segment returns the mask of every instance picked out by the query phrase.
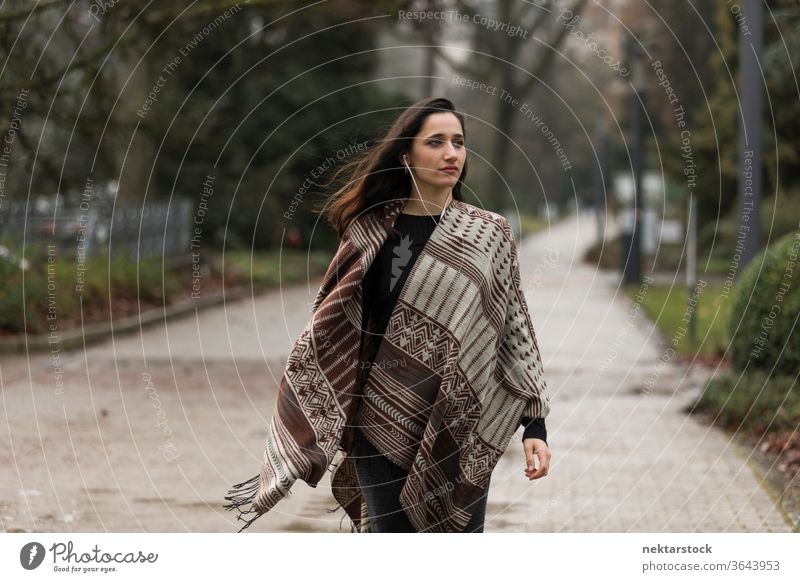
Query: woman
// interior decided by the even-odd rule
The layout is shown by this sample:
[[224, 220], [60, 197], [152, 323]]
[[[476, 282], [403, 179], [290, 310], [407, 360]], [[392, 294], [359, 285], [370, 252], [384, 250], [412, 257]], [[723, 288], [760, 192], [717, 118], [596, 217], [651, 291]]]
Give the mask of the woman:
[[330, 466], [333, 494], [358, 532], [482, 532], [491, 472], [519, 424], [524, 425], [525, 476], [532, 480], [547, 475], [550, 458], [544, 421], [550, 406], [538, 347], [521, 286], [517, 252], [509, 222], [501, 216], [463, 202], [460, 189], [466, 176], [465, 120], [448, 99], [431, 97], [405, 109], [376, 147], [340, 170], [351, 178], [334, 196], [326, 214], [342, 240], [313, 305], [313, 316], [290, 353], [270, 427], [262, 472], [229, 491], [227, 509], [238, 509], [245, 528], [284, 497], [299, 477], [314, 488]]

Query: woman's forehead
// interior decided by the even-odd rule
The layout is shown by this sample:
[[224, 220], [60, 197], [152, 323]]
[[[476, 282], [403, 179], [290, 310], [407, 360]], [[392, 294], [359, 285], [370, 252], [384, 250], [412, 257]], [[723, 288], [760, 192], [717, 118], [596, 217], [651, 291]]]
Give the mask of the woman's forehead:
[[429, 115], [425, 120], [421, 128], [420, 133], [423, 137], [428, 137], [437, 134], [456, 137], [462, 136], [462, 128], [459, 120], [453, 113], [447, 112], [440, 112]]

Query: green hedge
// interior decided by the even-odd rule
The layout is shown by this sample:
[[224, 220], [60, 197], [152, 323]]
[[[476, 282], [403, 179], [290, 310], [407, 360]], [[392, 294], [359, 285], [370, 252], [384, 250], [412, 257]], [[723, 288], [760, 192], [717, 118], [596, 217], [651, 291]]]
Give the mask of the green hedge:
[[728, 329], [728, 335], [732, 338], [730, 355], [733, 366], [739, 370], [772, 370], [772, 373], [794, 375], [800, 368], [800, 334], [798, 316], [800, 309], [800, 229], [783, 237], [752, 260], [734, 286]]
[[[6, 335], [47, 333], [52, 320], [48, 319], [49, 306], [55, 308], [59, 330], [78, 327], [81, 323], [81, 295], [84, 322], [107, 321], [112, 311], [115, 319], [136, 314], [139, 308], [146, 309], [190, 298], [193, 280], [193, 264], [163, 265], [160, 257], [148, 258], [138, 262], [125, 258], [114, 258], [109, 266], [107, 254], [89, 258], [85, 263], [83, 287], [80, 293], [76, 292], [77, 264], [72, 250], [54, 253], [54, 262], [49, 265], [46, 246], [30, 243], [26, 248], [27, 270], [23, 271], [20, 264], [21, 253], [18, 249], [5, 254], [0, 249], [0, 334]], [[309, 277], [319, 277], [325, 273], [334, 253], [330, 250], [310, 252], [302, 249], [277, 249], [270, 251], [239, 251], [226, 253], [224, 259], [214, 251], [207, 252], [210, 271], [203, 285], [211, 289], [241, 285], [259, 288], [306, 282]], [[49, 285], [54, 293], [49, 294]]]
[[[761, 234], [761, 245], [767, 245], [797, 230], [800, 213], [800, 191], [795, 190], [765, 199], [762, 205], [760, 214]], [[739, 215], [738, 206], [734, 206], [731, 212], [717, 221], [707, 223], [700, 230], [698, 234], [698, 247], [703, 250], [700, 253], [704, 260], [710, 251], [712, 258], [724, 263], [727, 267], [735, 253], [739, 231]]]
[[167, 304], [182, 292], [187, 277], [177, 270], [162, 266], [160, 258], [147, 259], [137, 262], [131, 259], [115, 258], [110, 265], [107, 257], [87, 258], [81, 293], [76, 290], [78, 270], [73, 257], [57, 253], [50, 264], [43, 249], [31, 244], [25, 251], [29, 266], [24, 272], [20, 264], [21, 253], [15, 252], [16, 260], [0, 259], [0, 279], [4, 283], [0, 287], [0, 332], [11, 334], [31, 333], [36, 334], [47, 333], [52, 320], [47, 315], [55, 313], [57, 328], [62, 329], [81, 325], [81, 295], [84, 321], [96, 320], [98, 312], [107, 317], [110, 299], [126, 299], [132, 304]]
[[743, 375], [736, 373], [718, 375], [708, 382], [695, 406], [695, 410], [713, 414], [718, 425], [734, 430], [742, 429], [749, 433], [762, 434], [766, 432], [794, 431], [800, 423], [800, 396], [794, 375], [772, 375], [767, 371], [755, 371]]

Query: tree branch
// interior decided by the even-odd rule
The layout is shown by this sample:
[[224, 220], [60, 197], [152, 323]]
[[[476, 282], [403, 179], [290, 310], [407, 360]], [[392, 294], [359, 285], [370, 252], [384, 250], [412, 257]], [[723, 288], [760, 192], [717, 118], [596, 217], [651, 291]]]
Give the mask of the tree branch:
[[[522, 95], [528, 95], [546, 73], [556, 54], [555, 50], [546, 50], [542, 52], [542, 56], [536, 65], [528, 70], [532, 73], [522, 84]], [[554, 35], [554, 37], [548, 44], [552, 47], [559, 46], [567, 32], [567, 27], [560, 26]], [[574, 15], [580, 14], [586, 4], [586, 0], [577, 0], [570, 9]]]

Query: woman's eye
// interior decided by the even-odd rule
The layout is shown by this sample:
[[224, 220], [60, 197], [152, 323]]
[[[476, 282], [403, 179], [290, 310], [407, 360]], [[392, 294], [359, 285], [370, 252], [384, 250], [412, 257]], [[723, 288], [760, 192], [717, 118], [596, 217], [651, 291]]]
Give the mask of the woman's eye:
[[[444, 142], [441, 141], [443, 140], [438, 140], [434, 139], [436, 140], [432, 140], [428, 143], [431, 145], [438, 145]], [[460, 141], [454, 141], [453, 144], [457, 147], [462, 147], [464, 146], [464, 142]]]

